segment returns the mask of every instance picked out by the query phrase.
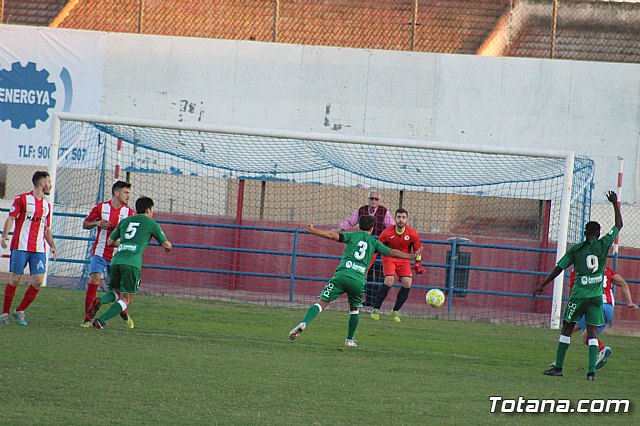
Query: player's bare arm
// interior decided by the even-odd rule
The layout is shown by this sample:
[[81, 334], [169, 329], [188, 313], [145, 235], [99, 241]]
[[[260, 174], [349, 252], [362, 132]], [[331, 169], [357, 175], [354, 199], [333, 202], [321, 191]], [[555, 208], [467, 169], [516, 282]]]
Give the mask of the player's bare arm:
[[2, 238], [0, 241], [0, 245], [4, 248], [6, 249], [8, 247], [7, 243], [9, 236], [9, 232], [12, 228], [15, 220], [15, 218], [10, 216], [6, 219], [3, 229], [3, 233]]
[[615, 226], [620, 230], [622, 229], [623, 225], [622, 217], [618, 202], [617, 194], [613, 191], [608, 191], [607, 196], [608, 201], [612, 203], [614, 209], [615, 219]]
[[95, 228], [95, 227], [99, 227], [103, 229], [109, 229], [110, 227], [110, 223], [106, 220], [99, 220], [95, 221], [83, 221], [83, 229], [89, 230]]
[[120, 240], [114, 240], [109, 237], [107, 240], [107, 244], [108, 246], [119, 247], [120, 243]]
[[630, 292], [628, 284], [620, 274], [614, 274], [611, 278], [612, 284], [620, 287], [621, 288], [627, 302], [627, 305], [630, 310], [634, 311], [638, 309], [638, 305], [634, 303]]
[[321, 230], [315, 229], [314, 225], [312, 224], [308, 224], [305, 228], [306, 231], [310, 233], [323, 238], [332, 240], [337, 241], [339, 241], [339, 234], [333, 231], [325, 230]]
[[391, 251], [386, 255], [393, 257], [402, 259], [413, 260], [421, 253], [422, 249], [423, 248], [421, 248], [416, 251], [412, 253], [406, 253], [396, 249], [391, 249]]
[[166, 252], [170, 252], [172, 248], [172, 244], [168, 241], [165, 241], [162, 245]]
[[49, 244], [51, 253], [52, 253], [54, 261], [55, 260], [57, 260], [57, 249], [55, 245], [55, 243], [53, 239], [53, 235], [50, 227], [46, 227], [44, 234], [44, 237], [47, 243]]
[[558, 266], [555, 266], [555, 267], [543, 282], [533, 290], [533, 297], [539, 296], [542, 292], [544, 288], [549, 282], [553, 281], [556, 277], [562, 273], [563, 269]]

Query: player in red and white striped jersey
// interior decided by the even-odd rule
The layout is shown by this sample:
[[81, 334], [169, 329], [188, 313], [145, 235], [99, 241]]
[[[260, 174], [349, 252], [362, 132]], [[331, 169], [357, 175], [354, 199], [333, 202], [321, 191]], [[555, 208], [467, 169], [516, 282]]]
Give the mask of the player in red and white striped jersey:
[[5, 288], [2, 314], [0, 318], [0, 324], [9, 324], [9, 314], [17, 286], [28, 263], [33, 283], [28, 287], [22, 300], [12, 315], [20, 325], [27, 325], [25, 310], [35, 299], [43, 282], [47, 264], [45, 240], [49, 245], [53, 257], [57, 260], [57, 253], [51, 230], [51, 208], [49, 202], [43, 198], [49, 194], [52, 187], [50, 176], [46, 171], [36, 171], [32, 177], [33, 191], [28, 193], [21, 194], [15, 198], [4, 226], [2, 239], [0, 245], [6, 249], [9, 232], [15, 226], [10, 246], [10, 276], [9, 281]]
[[[605, 323], [596, 329], [598, 334], [602, 333], [605, 329], [607, 325], [611, 326], [614, 316], [615, 299], [613, 292], [613, 286], [615, 285], [620, 287], [626, 299], [628, 308], [633, 311], [639, 308], [633, 301], [628, 284], [621, 275], [617, 273], [607, 266], [604, 271], [603, 290], [603, 310]], [[604, 345], [598, 338], [598, 355], [596, 367], [598, 369], [605, 365], [611, 353], [611, 348]], [[584, 315], [576, 322], [573, 333], [579, 330], [586, 330], [586, 323]], [[575, 270], [570, 273], [570, 281], [569, 288], [573, 289], [575, 278]], [[587, 344], [587, 340], [585, 337], [585, 344]]]
[[[84, 219], [83, 228], [89, 230], [97, 227], [96, 238], [92, 248], [92, 253], [89, 277], [85, 297], [85, 316], [82, 326], [86, 328], [91, 327], [91, 321], [88, 310], [96, 296], [100, 281], [105, 274], [109, 272], [110, 263], [113, 255], [114, 247], [106, 245], [108, 238], [113, 230], [121, 220], [136, 213], [127, 206], [131, 191], [131, 184], [123, 181], [116, 181], [112, 187], [112, 199], [95, 205], [89, 215]], [[129, 328], [133, 328], [133, 322], [125, 310], [120, 315], [126, 321]]]

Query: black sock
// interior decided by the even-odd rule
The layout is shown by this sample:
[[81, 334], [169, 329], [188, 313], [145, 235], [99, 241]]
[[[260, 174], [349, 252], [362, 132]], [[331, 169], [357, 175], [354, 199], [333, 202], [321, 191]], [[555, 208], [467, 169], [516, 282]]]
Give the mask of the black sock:
[[397, 297], [395, 305], [393, 309], [395, 311], [399, 311], [407, 300], [409, 294], [410, 288], [408, 288], [402, 287], [399, 291]]
[[376, 297], [374, 308], [376, 309], [380, 309], [380, 308], [387, 296], [390, 289], [391, 288], [385, 285], [383, 283], [378, 290]]

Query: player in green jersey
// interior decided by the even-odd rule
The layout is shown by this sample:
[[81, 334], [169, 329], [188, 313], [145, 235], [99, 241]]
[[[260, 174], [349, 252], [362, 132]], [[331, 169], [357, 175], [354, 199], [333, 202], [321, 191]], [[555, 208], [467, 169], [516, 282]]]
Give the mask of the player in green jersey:
[[119, 247], [112, 257], [110, 287], [112, 291], [94, 300], [89, 309], [89, 316], [93, 319], [102, 304], [113, 303], [109, 309], [92, 323], [95, 328], [102, 329], [106, 321], [118, 315], [128, 307], [133, 301], [134, 295], [138, 293], [140, 280], [140, 270], [142, 266], [142, 255], [153, 236], [169, 253], [172, 246], [157, 223], [152, 218], [154, 211], [154, 204], [152, 198], [142, 197], [136, 201], [136, 214], [120, 221], [107, 240], [107, 245]]
[[301, 332], [305, 330], [308, 324], [333, 301], [343, 294], [347, 293], [350, 312], [347, 338], [344, 345], [353, 347], [357, 346], [354, 336], [359, 320], [359, 308], [363, 307], [362, 298], [365, 287], [367, 271], [371, 263], [374, 253], [378, 253], [389, 256], [404, 259], [413, 260], [421, 251], [411, 254], [387, 247], [371, 236], [375, 223], [375, 217], [363, 215], [359, 219], [359, 232], [337, 232], [316, 229], [310, 224], [305, 227], [308, 232], [317, 236], [346, 244], [341, 260], [333, 276], [327, 283], [318, 297], [318, 302], [310, 307], [301, 322], [289, 333], [289, 340], [295, 340]]
[[622, 218], [616, 192], [610, 191], [607, 195], [607, 199], [612, 203], [615, 215], [615, 225], [604, 237], [600, 238], [600, 225], [596, 222], [588, 222], [585, 227], [585, 241], [571, 247], [548, 276], [533, 292], [534, 297], [541, 294], [544, 287], [558, 276], [565, 269], [573, 264], [575, 272], [575, 283], [566, 306], [563, 321], [554, 367], [542, 373], [553, 376], [563, 376], [562, 369], [565, 356], [570, 343], [570, 339], [575, 323], [584, 315], [586, 320], [589, 351], [587, 380], [595, 380], [596, 361], [598, 354], [598, 344], [597, 333], [598, 327], [604, 324], [604, 318], [602, 304], [604, 273], [608, 251], [623, 225]]

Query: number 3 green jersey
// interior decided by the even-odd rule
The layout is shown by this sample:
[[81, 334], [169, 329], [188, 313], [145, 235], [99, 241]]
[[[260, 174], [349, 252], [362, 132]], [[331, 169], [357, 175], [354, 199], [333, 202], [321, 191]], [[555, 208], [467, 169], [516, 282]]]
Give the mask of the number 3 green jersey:
[[603, 292], [604, 270], [609, 249], [613, 243], [619, 232], [618, 228], [614, 226], [607, 234], [598, 240], [591, 240], [582, 242], [571, 247], [568, 251], [560, 260], [557, 265], [562, 269], [566, 269], [572, 264], [574, 265], [575, 275], [574, 287], [571, 293], [571, 297], [586, 298], [602, 296]]
[[392, 250], [378, 241], [368, 233], [363, 231], [356, 232], [341, 232], [339, 241], [346, 244], [339, 266], [336, 269], [336, 274], [345, 275], [352, 277], [363, 282], [363, 285], [366, 280], [366, 273], [376, 252], [385, 255], [386, 255]]
[[113, 240], [120, 239], [120, 244], [112, 258], [111, 265], [128, 265], [140, 268], [142, 267], [142, 254], [147, 247], [152, 237], [156, 239], [161, 245], [168, 240], [158, 224], [147, 216], [142, 214], [138, 214], [124, 219], [120, 221], [109, 237]]

